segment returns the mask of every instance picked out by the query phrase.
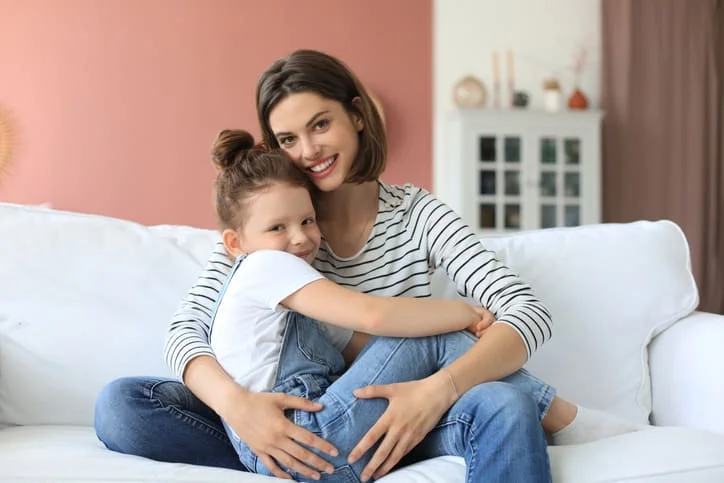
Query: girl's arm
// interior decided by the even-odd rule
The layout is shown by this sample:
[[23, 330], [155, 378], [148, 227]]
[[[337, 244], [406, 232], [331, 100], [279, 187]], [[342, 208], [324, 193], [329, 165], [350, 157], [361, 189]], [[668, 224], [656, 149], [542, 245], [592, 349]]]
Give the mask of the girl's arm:
[[283, 300], [281, 304], [286, 307], [316, 320], [370, 334], [401, 337], [420, 337], [465, 329], [481, 320], [484, 311], [460, 300], [442, 300], [405, 297], [383, 297], [361, 293], [338, 285], [326, 279], [320, 279], [306, 285]]

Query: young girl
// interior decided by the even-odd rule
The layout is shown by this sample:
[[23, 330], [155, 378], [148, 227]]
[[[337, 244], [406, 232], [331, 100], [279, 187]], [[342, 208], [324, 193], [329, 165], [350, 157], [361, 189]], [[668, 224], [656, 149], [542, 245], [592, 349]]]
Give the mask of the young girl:
[[[496, 424], [528, 426], [539, 419], [556, 444], [580, 443], [636, 429], [632, 425], [574, 405], [557, 397], [548, 406], [546, 397], [530, 407], [531, 396], [553, 393], [548, 386], [520, 370], [528, 357], [551, 336], [551, 318], [530, 287], [496, 259], [451, 209], [424, 190], [413, 186], [390, 186], [379, 180], [387, 161], [386, 138], [380, 116], [357, 77], [339, 60], [317, 51], [298, 51], [274, 63], [258, 80], [257, 111], [265, 144], [282, 149], [312, 182], [316, 191], [317, 222], [324, 237], [314, 267], [329, 280], [360, 292], [389, 296], [430, 297], [433, 270], [444, 270], [461, 293], [494, 312], [497, 320], [465, 354], [446, 367], [462, 397], [453, 404], [439, 383], [441, 378], [371, 386], [356, 392], [359, 398], [383, 398], [389, 402], [385, 412], [350, 454], [352, 462], [378, 444], [362, 476], [385, 474], [414, 448], [415, 459], [455, 453], [459, 449], [447, 447], [446, 435], [455, 428], [464, 432], [466, 418], [493, 418]], [[113, 450], [164, 460], [218, 466], [241, 467], [216, 413], [220, 415], [276, 476], [289, 477], [275, 462], [309, 478], [333, 467], [319, 455], [336, 454], [335, 448], [323, 439], [285, 419], [285, 410], [320, 411], [321, 405], [284, 394], [250, 392], [230, 378], [220, 366], [208, 341], [212, 309], [233, 263], [220, 241], [206, 268], [171, 322], [165, 351], [166, 359], [185, 384], [159, 378], [126, 378], [112, 382], [100, 393], [96, 407], [96, 433]], [[477, 457], [496, 462], [488, 468], [486, 481], [507, 481], [503, 476], [521, 464], [536, 465], [540, 474], [548, 471], [548, 460], [537, 456], [535, 441], [524, 434], [500, 439], [493, 425], [480, 429], [487, 443], [476, 448]], [[366, 337], [343, 329], [328, 330], [337, 349], [345, 347], [349, 357], [361, 352]], [[495, 457], [510, 451], [518, 455], [515, 459]]]
[[[349, 465], [346, 459], [352, 449], [383, 413], [387, 404], [357, 404], [354, 389], [378, 383], [394, 383], [429, 377], [446, 378], [448, 397], [453, 401], [459, 398], [452, 379], [446, 371], [437, 371], [463, 354], [473, 343], [472, 337], [459, 334], [418, 339], [374, 338], [346, 373], [343, 355], [332, 343], [319, 320], [338, 326], [371, 334], [405, 337], [421, 337], [478, 326], [485, 312], [461, 301], [398, 297], [392, 298], [363, 294], [328, 281], [312, 266], [320, 246], [321, 238], [311, 197], [309, 179], [282, 154], [254, 145], [251, 135], [243, 131], [223, 131], [216, 140], [213, 151], [215, 164], [220, 168], [216, 183], [216, 208], [223, 230], [222, 238], [227, 252], [237, 260], [222, 291], [212, 319], [210, 342], [220, 364], [237, 383], [252, 391], [267, 391], [291, 394], [320, 402], [325, 409], [317, 413], [294, 412], [289, 417], [299, 425], [323, 437], [341, 451], [334, 463], [334, 473], [325, 476], [323, 481], [349, 481], [350, 470], [358, 479], [371, 454]], [[272, 474], [226, 423], [226, 429], [246, 467], [258, 473]], [[470, 481], [482, 481], [482, 468], [478, 461], [468, 461]], [[528, 474], [525, 481], [537, 481], [541, 478]], [[462, 437], [461, 445], [469, 444], [468, 437]], [[540, 451], [545, 452], [545, 443], [540, 441]]]

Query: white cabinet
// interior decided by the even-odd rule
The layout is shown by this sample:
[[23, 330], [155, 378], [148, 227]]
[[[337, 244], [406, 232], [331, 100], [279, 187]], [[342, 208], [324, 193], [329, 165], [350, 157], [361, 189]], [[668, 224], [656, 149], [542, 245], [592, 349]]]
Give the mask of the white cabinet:
[[601, 177], [600, 135], [602, 114], [598, 111], [570, 111], [555, 113], [520, 110], [465, 109], [454, 112], [449, 118], [443, 148], [446, 155], [435, 171], [439, 179], [435, 179], [436, 195], [452, 206], [477, 233], [500, 232], [599, 223], [601, 219], [600, 196]]

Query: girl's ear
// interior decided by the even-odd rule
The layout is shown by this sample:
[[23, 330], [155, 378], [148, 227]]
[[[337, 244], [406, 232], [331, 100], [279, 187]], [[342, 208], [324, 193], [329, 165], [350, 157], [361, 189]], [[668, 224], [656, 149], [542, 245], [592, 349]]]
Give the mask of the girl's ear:
[[236, 230], [229, 229], [225, 229], [222, 233], [222, 239], [226, 250], [231, 256], [235, 258], [242, 254], [243, 252], [241, 244], [241, 239], [239, 235]]

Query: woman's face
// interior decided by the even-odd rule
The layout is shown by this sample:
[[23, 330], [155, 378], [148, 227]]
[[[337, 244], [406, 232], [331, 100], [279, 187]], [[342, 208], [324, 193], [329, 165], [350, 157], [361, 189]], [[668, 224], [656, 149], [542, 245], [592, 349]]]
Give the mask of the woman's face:
[[359, 133], [364, 127], [361, 117], [350, 113], [339, 102], [325, 98], [313, 92], [302, 92], [289, 95], [278, 103], [270, 112], [269, 123], [279, 145], [306, 174], [321, 191], [329, 192], [338, 188], [344, 183], [357, 156], [359, 148]]

